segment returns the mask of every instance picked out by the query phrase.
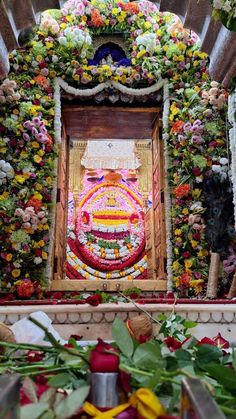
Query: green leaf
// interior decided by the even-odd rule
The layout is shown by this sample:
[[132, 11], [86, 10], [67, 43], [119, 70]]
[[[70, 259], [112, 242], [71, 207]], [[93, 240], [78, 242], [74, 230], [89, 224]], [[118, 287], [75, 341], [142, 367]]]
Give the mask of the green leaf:
[[55, 407], [55, 417], [58, 419], [65, 419], [69, 418], [77, 413], [80, 408], [83, 404], [85, 400], [88, 395], [90, 387], [88, 385], [74, 391]]
[[175, 355], [178, 361], [178, 364], [179, 368], [182, 368], [186, 366], [191, 364], [192, 362], [192, 358], [191, 353], [181, 348], [175, 351]]
[[223, 365], [219, 365], [211, 363], [209, 364], [204, 366], [204, 370], [207, 371], [210, 375], [234, 394], [235, 394], [236, 384], [236, 374], [235, 370], [230, 368]]
[[26, 405], [20, 408], [20, 419], [37, 419], [39, 418], [45, 413], [49, 410], [49, 405], [46, 403], [42, 403], [34, 403]]
[[148, 369], [148, 370], [152, 369], [155, 370], [159, 365], [164, 366], [164, 360], [161, 356], [161, 351], [160, 346], [158, 343], [150, 342], [146, 342], [146, 343], [139, 345], [135, 351], [133, 357], [133, 361], [136, 367], [139, 367], [143, 369]]
[[62, 388], [68, 385], [71, 381], [71, 379], [70, 374], [66, 373], [59, 373], [51, 378], [48, 382], [49, 385], [56, 388]]
[[199, 367], [200, 367], [203, 365], [205, 365], [215, 360], [220, 360], [218, 359], [222, 357], [222, 351], [218, 348], [214, 346], [207, 344], [202, 345], [198, 346], [196, 353], [196, 361]]
[[131, 337], [125, 324], [120, 318], [116, 317], [113, 323], [112, 330], [112, 337], [122, 353], [127, 357], [129, 358], [133, 355], [134, 347], [133, 341]]
[[193, 321], [186, 320], [183, 322], [183, 326], [186, 328], [184, 329], [190, 329], [196, 327], [197, 323]]

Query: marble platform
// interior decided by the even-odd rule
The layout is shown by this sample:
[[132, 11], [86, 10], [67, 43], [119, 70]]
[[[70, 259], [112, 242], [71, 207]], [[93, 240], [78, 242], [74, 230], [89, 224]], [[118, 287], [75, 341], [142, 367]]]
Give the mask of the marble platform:
[[193, 329], [193, 333], [198, 339], [205, 336], [214, 337], [219, 332], [234, 345], [236, 345], [236, 304], [177, 304], [174, 306], [171, 304], [137, 304], [137, 307], [130, 303], [110, 303], [106, 304], [101, 304], [96, 307], [87, 304], [79, 305], [74, 304], [22, 306], [4, 306], [0, 307], [0, 321], [10, 325], [33, 312], [40, 310], [44, 311], [52, 320], [52, 324], [65, 340], [72, 334], [82, 335], [84, 340], [94, 340], [99, 337], [106, 339], [111, 339], [111, 334], [112, 322], [117, 315], [125, 321], [134, 316], [142, 309], [147, 310], [152, 316], [156, 317], [161, 313], [169, 314], [175, 312], [190, 320], [195, 321], [198, 325]]

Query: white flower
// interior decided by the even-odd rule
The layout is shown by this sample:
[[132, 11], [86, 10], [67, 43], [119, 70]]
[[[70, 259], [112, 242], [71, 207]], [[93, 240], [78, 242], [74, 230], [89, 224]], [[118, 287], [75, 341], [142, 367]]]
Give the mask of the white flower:
[[219, 164], [226, 165], [228, 164], [228, 159], [223, 157], [221, 158], [220, 158], [219, 162], [221, 163]]
[[214, 0], [213, 2], [213, 6], [216, 10], [217, 9], [221, 10], [223, 6], [223, 0]]
[[216, 173], [220, 173], [221, 171], [221, 166], [219, 165], [212, 165], [212, 171]]
[[227, 0], [223, 6], [222, 8], [224, 11], [229, 13], [232, 9], [232, 7], [229, 0]]
[[40, 257], [35, 257], [34, 259], [34, 263], [37, 265], [42, 263], [42, 258]]

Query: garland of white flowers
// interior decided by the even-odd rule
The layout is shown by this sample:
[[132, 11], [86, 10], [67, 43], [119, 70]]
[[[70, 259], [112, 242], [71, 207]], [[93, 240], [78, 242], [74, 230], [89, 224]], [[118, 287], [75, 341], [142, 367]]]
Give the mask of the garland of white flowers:
[[236, 123], [235, 119], [236, 105], [236, 90], [229, 96], [228, 103], [228, 116], [229, 122], [232, 126], [232, 127], [229, 131], [230, 148], [231, 154], [231, 176], [233, 191], [234, 213], [235, 227], [236, 229]]
[[[145, 256], [138, 262], [134, 265], [128, 268], [125, 268], [120, 271], [110, 272], [112, 273], [106, 272], [102, 272], [93, 268], [89, 266], [83, 262], [70, 250], [69, 246], [67, 246], [67, 260], [70, 265], [78, 272], [84, 277], [90, 280], [97, 280], [112, 279], [110, 280], [118, 279], [129, 280], [129, 275], [134, 279], [140, 275], [147, 267], [147, 257]], [[125, 274], [121, 275], [121, 273], [122, 272]], [[142, 268], [142, 270], [139, 269]]]
[[167, 260], [167, 267], [166, 265], [167, 273], [167, 290], [171, 292], [173, 288], [172, 269], [172, 249], [171, 234], [172, 230], [171, 221], [171, 199], [170, 195], [169, 184], [167, 175], [169, 166], [169, 161], [168, 142], [169, 136], [168, 132], [169, 122], [169, 111], [170, 105], [169, 86], [167, 81], [164, 86], [163, 99], [164, 104], [163, 111], [163, 117], [162, 115], [163, 123], [163, 128], [164, 132], [162, 137], [164, 142], [164, 182], [165, 204], [165, 210], [166, 232], [166, 238]]
[[[64, 90], [67, 93], [75, 96], [90, 97], [99, 93], [105, 89], [112, 87], [118, 90], [122, 93], [137, 96], [149, 95], [159, 90], [163, 87], [163, 101], [164, 105], [163, 112], [163, 130], [168, 131], [169, 122], [169, 110], [170, 104], [168, 79], [161, 79], [156, 83], [149, 87], [138, 89], [132, 88], [125, 86], [120, 83], [112, 81], [107, 81], [89, 89], [78, 89], [71, 86], [61, 78], [55, 78], [54, 87], [55, 113], [54, 120], [55, 138], [57, 143], [61, 143], [61, 99], [60, 88]], [[164, 148], [165, 194], [165, 207], [166, 229], [167, 260], [167, 287], [168, 291], [171, 291], [173, 287], [172, 276], [172, 254], [171, 231], [171, 201], [167, 173], [169, 165], [168, 140], [169, 137], [166, 131], [163, 135]], [[51, 234], [53, 237], [55, 226], [52, 226], [51, 230]], [[56, 181], [54, 187], [56, 187]]]

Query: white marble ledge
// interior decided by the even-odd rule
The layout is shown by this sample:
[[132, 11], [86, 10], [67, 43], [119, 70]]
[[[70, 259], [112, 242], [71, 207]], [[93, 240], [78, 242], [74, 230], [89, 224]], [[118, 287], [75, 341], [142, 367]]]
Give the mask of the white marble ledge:
[[44, 311], [51, 319], [53, 324], [64, 325], [82, 324], [86, 325], [97, 324], [112, 324], [117, 315], [125, 321], [134, 316], [139, 312], [143, 310], [156, 317], [159, 313], [164, 313], [169, 314], [174, 311], [189, 320], [204, 324], [217, 324], [236, 325], [236, 304], [211, 304], [207, 305], [199, 304], [178, 304], [174, 306], [173, 304], [137, 304], [137, 306], [131, 303], [109, 303], [107, 304], [101, 304], [95, 307], [87, 304], [80, 305], [72, 304], [52, 305], [8, 306], [4, 306], [0, 307], [0, 321], [10, 325], [33, 312], [38, 311]]
[[170, 312], [174, 310], [176, 312], [196, 312], [200, 313], [203, 312], [214, 313], [212, 312], [225, 313], [227, 312], [236, 314], [236, 304], [174, 304], [136, 304], [119, 302], [118, 304], [114, 303], [100, 304], [97, 306], [92, 306], [88, 304], [58, 304], [36, 305], [28, 305], [10, 306], [5, 305], [0, 307], [0, 314], [23, 314], [27, 315], [36, 311], [43, 311], [46, 313], [86, 313], [103, 312], [101, 313], [110, 312], [138, 312], [144, 310], [151, 313], [160, 312]]

